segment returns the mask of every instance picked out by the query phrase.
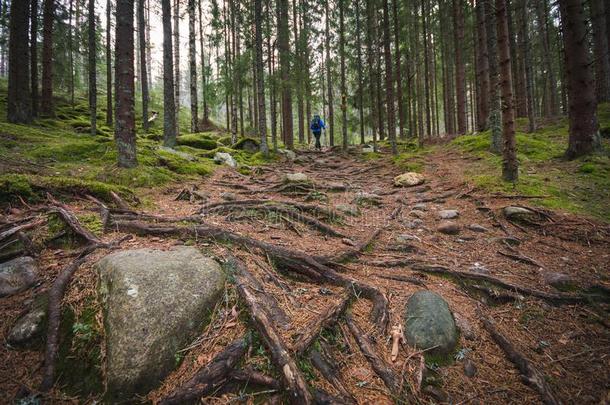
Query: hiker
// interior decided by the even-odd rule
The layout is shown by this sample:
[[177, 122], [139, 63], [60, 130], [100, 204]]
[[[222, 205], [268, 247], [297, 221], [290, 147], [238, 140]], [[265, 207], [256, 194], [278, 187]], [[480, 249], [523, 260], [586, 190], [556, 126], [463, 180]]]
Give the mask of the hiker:
[[314, 115], [310, 125], [310, 128], [316, 140], [315, 147], [317, 150], [321, 150], [321, 146], [320, 142], [321, 132], [325, 128], [325, 124], [324, 122], [318, 114], [317, 114], [315, 115]]

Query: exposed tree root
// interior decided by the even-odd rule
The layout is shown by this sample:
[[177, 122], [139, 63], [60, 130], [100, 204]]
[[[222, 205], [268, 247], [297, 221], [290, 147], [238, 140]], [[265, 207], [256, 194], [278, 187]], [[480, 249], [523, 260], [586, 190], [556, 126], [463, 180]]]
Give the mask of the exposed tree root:
[[522, 263], [537, 267], [545, 267], [543, 266], [533, 259], [523, 255], [522, 254], [499, 251], [498, 250], [498, 254], [509, 258]]
[[75, 215], [65, 208], [58, 205], [54, 205], [49, 208], [48, 212], [57, 214], [62, 221], [77, 235], [81, 237], [86, 241], [91, 244], [97, 244], [100, 242], [99, 238], [90, 231], [82, 226], [78, 220]]
[[545, 404], [550, 405], [556, 405], [560, 403], [550, 386], [547, 384], [545, 375], [532, 365], [522, 354], [518, 352], [510, 341], [496, 329], [492, 321], [493, 320], [483, 317], [481, 319], [484, 327], [490, 334], [492, 338], [504, 352], [509, 360], [517, 367], [521, 374], [523, 381], [537, 390]]
[[329, 265], [336, 264], [344, 263], [355, 258], [359, 255], [371, 245], [378, 237], [382, 233], [382, 228], [378, 228], [371, 233], [368, 237], [363, 240], [359, 242], [354, 246], [347, 249], [342, 252], [335, 254], [331, 256], [316, 256], [315, 259], [320, 263]]
[[257, 299], [255, 291], [260, 289], [260, 283], [253, 277], [249, 274], [243, 263], [234, 258], [229, 258], [228, 264], [235, 272], [235, 276], [238, 293], [245, 302], [249, 309], [251, 318], [255, 328], [258, 332], [266, 347], [269, 351], [273, 362], [282, 376], [282, 384], [287, 392], [290, 403], [295, 404], [310, 404], [314, 401], [304, 377], [295, 362], [289, 354], [287, 348], [264, 307], [264, 303]]
[[397, 275], [375, 274], [375, 277], [391, 280], [409, 283], [420, 286], [426, 288], [427, 288], [427, 286], [422, 280], [418, 279], [418, 278], [405, 276]]
[[341, 215], [335, 211], [313, 204], [307, 204], [289, 201], [274, 200], [268, 199], [245, 199], [247, 200], [224, 201], [206, 204], [197, 212], [203, 214], [209, 212], [214, 212], [214, 209], [225, 206], [247, 206], [271, 204], [282, 205], [330, 218], [341, 218]]
[[325, 355], [315, 350], [311, 350], [309, 354], [309, 358], [312, 364], [329, 383], [338, 390], [344, 402], [353, 404], [358, 403], [353, 396], [345, 386], [342, 381], [338, 370], [333, 366], [331, 361], [327, 359]]
[[[243, 337], [235, 340], [222, 351], [213, 358], [210, 363], [200, 370], [185, 384], [179, 388], [169, 396], [160, 401], [160, 405], [181, 404], [201, 397], [211, 392], [222, 383], [232, 373], [235, 366], [241, 361], [247, 350], [249, 343], [246, 338]], [[231, 377], [245, 378], [245, 375], [239, 373]]]
[[20, 223], [0, 233], [0, 243], [7, 239], [19, 233], [39, 226], [46, 222], [46, 219], [42, 218], [35, 218], [30, 221], [24, 223]]
[[356, 324], [350, 316], [346, 316], [346, 323], [351, 333], [363, 354], [367, 359], [375, 372], [382, 380], [388, 389], [391, 395], [396, 402], [405, 402], [406, 398], [401, 390], [402, 383], [401, 385], [400, 377], [396, 375], [392, 369], [377, 353], [374, 347], [369, 341], [362, 331]]

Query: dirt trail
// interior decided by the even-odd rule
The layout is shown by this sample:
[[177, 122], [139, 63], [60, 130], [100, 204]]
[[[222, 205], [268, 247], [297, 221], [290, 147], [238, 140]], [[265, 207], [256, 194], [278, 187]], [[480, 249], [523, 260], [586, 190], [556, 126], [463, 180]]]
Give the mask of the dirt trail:
[[[255, 169], [249, 176], [224, 167], [200, 183], [184, 185], [188, 191], [194, 186], [207, 200], [175, 201], [182, 188], [174, 187], [145, 196], [156, 205], [146, 213], [166, 217], [196, 216], [206, 206], [201, 223], [293, 251], [304, 252], [323, 264], [326, 257], [352, 249], [352, 258], [341, 263], [326, 263], [339, 274], [376, 288], [389, 300], [389, 328], [381, 334], [370, 316], [373, 305], [370, 299], [355, 299], [348, 310], [357, 326], [369, 337], [374, 348], [403, 387], [410, 386], [416, 393], [407, 398], [424, 402], [449, 398], [452, 403], [534, 403], [542, 401], [538, 391], [523, 384], [518, 371], [483, 326], [482, 316], [495, 320], [495, 327], [541, 372], [558, 398], [565, 403], [597, 403], [607, 397], [610, 380], [610, 337], [607, 320], [608, 299], [590, 304], [559, 303], [531, 296], [530, 290], [549, 296], [575, 296], [592, 285], [609, 286], [610, 254], [607, 229], [584, 218], [543, 211], [539, 224], [514, 224], [503, 217], [500, 209], [508, 205], [529, 205], [528, 199], [483, 195], [466, 184], [460, 174], [461, 156], [448, 154], [426, 157], [425, 184], [410, 188], [395, 188], [391, 181], [401, 171], [384, 158], [365, 162], [359, 155], [304, 152], [293, 162], [283, 162]], [[179, 236], [137, 236], [121, 245], [121, 249], [143, 246], [165, 248], [176, 244], [193, 243], [222, 258], [234, 253], [275, 303], [267, 308], [282, 339], [289, 348], [310, 332], [329, 309], [341, 304], [350, 293], [337, 283], [321, 282], [288, 274], [275, 256], [254, 245], [228, 244], [191, 234]], [[432, 387], [417, 392], [418, 374], [422, 372], [421, 355], [404, 345], [395, 362], [390, 362], [390, 328], [401, 323], [406, 301], [414, 292], [426, 288], [443, 296], [460, 322], [462, 331], [454, 362], [438, 364], [430, 358], [423, 374]], [[342, 318], [333, 327], [323, 332], [316, 348], [332, 359], [341, 383], [330, 384], [304, 355], [295, 356], [310, 385], [332, 396], [352, 396], [360, 403], [390, 403], [398, 401], [366, 359]], [[232, 283], [204, 334], [190, 346], [179, 368], [148, 399], [157, 401], [174, 392], [249, 327], [249, 318]], [[7, 386], [13, 393], [17, 383], [37, 384], [36, 354], [2, 350], [1, 356], [20, 371]], [[76, 306], [93, 290], [96, 281], [90, 266], [104, 253], [98, 251], [77, 273], [63, 302]], [[545, 272], [563, 272], [575, 280], [576, 286], [569, 293], [560, 293], [544, 281]], [[243, 367], [257, 369], [281, 380], [268, 359], [254, 348], [249, 351]], [[452, 221], [462, 227], [456, 236], [438, 232], [440, 210], [458, 210], [459, 216]], [[488, 276], [525, 289], [499, 287], [490, 282], [434, 273], [439, 270]], [[225, 403], [243, 388], [227, 385], [207, 394], [211, 403]], [[300, 204], [297, 211], [270, 209], [278, 205], [242, 201], [247, 200], [270, 200]], [[312, 182], [285, 186], [285, 173], [305, 173]], [[11, 320], [18, 315], [18, 299], [0, 304]], [[92, 203], [83, 201], [69, 206], [76, 212], [92, 210]], [[464, 375], [466, 358], [475, 364], [477, 371], [473, 378]], [[357, 216], [345, 215], [339, 206], [347, 204], [360, 210]], [[369, 246], [357, 253], [358, 244], [372, 235], [376, 236]], [[58, 271], [58, 265], [47, 268], [47, 287]], [[140, 216], [139, 220], [165, 227], [166, 222]], [[116, 239], [126, 232], [108, 232], [103, 240]], [[370, 204], [355, 204], [357, 196], [374, 199]], [[53, 252], [43, 252], [42, 259], [53, 258]], [[482, 227], [478, 232], [470, 229], [471, 224]], [[52, 260], [66, 263], [67, 257]], [[121, 229], [120, 225], [110, 225], [110, 229]], [[6, 325], [0, 331], [6, 337]]]

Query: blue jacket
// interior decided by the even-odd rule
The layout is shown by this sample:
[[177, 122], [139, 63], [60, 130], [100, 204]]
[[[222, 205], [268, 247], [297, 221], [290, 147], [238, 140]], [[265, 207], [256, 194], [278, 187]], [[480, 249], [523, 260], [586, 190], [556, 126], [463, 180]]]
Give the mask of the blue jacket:
[[319, 128], [314, 129], [314, 126], [315, 120], [312, 120], [311, 124], [310, 125], [310, 130], [312, 130], [312, 132], [317, 133], [321, 132], [322, 129], [325, 129], [325, 125], [324, 121], [320, 118], [318, 119], [319, 127]]

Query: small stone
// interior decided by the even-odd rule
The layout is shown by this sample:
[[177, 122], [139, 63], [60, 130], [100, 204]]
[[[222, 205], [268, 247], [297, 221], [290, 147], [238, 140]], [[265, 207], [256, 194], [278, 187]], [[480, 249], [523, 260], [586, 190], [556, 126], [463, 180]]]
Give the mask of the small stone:
[[305, 174], [301, 172], [296, 172], [298, 173], [287, 173], [284, 177], [283, 181], [286, 183], [306, 183], [310, 181], [309, 177]]
[[460, 230], [460, 226], [456, 223], [451, 221], [443, 221], [438, 225], [437, 229], [439, 232], [450, 235], [455, 235], [459, 234]]
[[556, 272], [544, 272], [543, 277], [544, 281], [549, 285], [559, 290], [568, 290], [572, 289], [576, 287], [576, 283], [572, 277], [564, 273]]
[[221, 152], [216, 152], [213, 159], [215, 163], [220, 164], [225, 164], [229, 166], [234, 168], [238, 166], [237, 162], [235, 160], [229, 153]]
[[490, 272], [487, 268], [483, 266], [479, 263], [475, 263], [474, 265], [469, 268], [469, 271], [479, 274], [489, 274]]
[[424, 224], [423, 220], [419, 219], [414, 219], [413, 221], [409, 221], [405, 223], [405, 226], [410, 229], [415, 229], [419, 228]]
[[326, 185], [326, 189], [329, 191], [337, 192], [341, 191], [345, 191], [349, 188], [347, 184], [338, 182], [331, 182]]
[[421, 240], [418, 236], [409, 234], [401, 234], [396, 237], [396, 241], [401, 244], [408, 243], [415, 240], [416, 241], [421, 241]]
[[296, 153], [294, 151], [286, 149], [278, 149], [278, 154], [284, 157], [286, 160], [290, 161], [294, 161], [296, 157]]
[[468, 226], [468, 229], [474, 232], [484, 233], [489, 231], [488, 230], [488, 229], [478, 224], [474, 223]]
[[473, 361], [467, 358], [464, 362], [464, 373], [467, 377], [471, 378], [475, 376], [477, 372], [477, 368]]
[[177, 156], [181, 158], [190, 161], [196, 160], [194, 156], [185, 152], [180, 151], [164, 146], [160, 146], [159, 149], [163, 151]]
[[422, 184], [425, 180], [425, 178], [422, 174], [414, 172], [409, 172], [396, 176], [394, 179], [394, 186], [405, 186], [410, 187]]
[[360, 212], [358, 208], [348, 204], [337, 204], [335, 207], [336, 210], [339, 211], [344, 214], [351, 216], [357, 216], [361, 213]]
[[226, 201], [233, 201], [237, 200], [238, 196], [234, 193], [228, 192], [224, 192], [220, 194], [220, 196], [221, 198]]
[[443, 390], [440, 388], [433, 385], [426, 385], [423, 389], [422, 391], [427, 395], [431, 397], [437, 401], [442, 403], [444, 402], [448, 402], [449, 398], [448, 394]]
[[342, 238], [341, 240], [343, 244], [350, 246], [355, 246], [356, 244], [352, 239], [346, 238]]
[[503, 213], [506, 218], [513, 219], [520, 219], [535, 216], [534, 212], [526, 208], [513, 206], [508, 206], [503, 209]]
[[25, 344], [35, 337], [40, 335], [44, 328], [44, 323], [46, 319], [48, 304], [48, 294], [42, 294], [36, 298], [29, 311], [24, 315], [20, 317], [10, 331], [7, 339], [10, 344], [17, 345]]
[[427, 211], [427, 205], [424, 203], [418, 203], [413, 206], [413, 210]]
[[366, 145], [362, 147], [362, 153], [373, 153], [374, 151], [374, 149], [372, 145]]
[[459, 212], [456, 210], [451, 210], [453, 209], [449, 210], [443, 210], [439, 211], [439, 217], [442, 219], [453, 219], [458, 217], [459, 216]]
[[422, 211], [414, 209], [415, 210], [410, 211], [409, 214], [411, 216], [418, 218], [424, 218], [426, 214]]
[[454, 313], [454, 319], [457, 327], [460, 331], [462, 335], [465, 339], [470, 340], [475, 340], [476, 336], [473, 328], [471, 324], [465, 317], [458, 313]]
[[362, 192], [357, 192], [351, 203], [355, 203], [359, 205], [371, 205], [378, 206], [382, 204], [382, 201], [380, 196], [376, 194], [372, 193]]
[[38, 270], [35, 262], [33, 258], [25, 256], [26, 257], [19, 257], [0, 264], [0, 297], [12, 295], [23, 291], [32, 286], [36, 282]]

